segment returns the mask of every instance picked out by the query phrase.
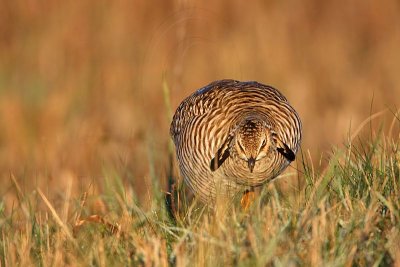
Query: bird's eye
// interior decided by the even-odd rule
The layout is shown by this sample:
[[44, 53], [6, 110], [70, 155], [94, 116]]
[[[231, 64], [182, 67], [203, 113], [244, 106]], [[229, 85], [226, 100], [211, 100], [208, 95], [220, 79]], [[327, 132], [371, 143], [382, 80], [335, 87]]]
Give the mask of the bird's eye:
[[264, 148], [266, 145], [266, 140], [264, 139], [261, 145], [261, 148]]
[[240, 141], [238, 143], [240, 149], [244, 152], [245, 150]]

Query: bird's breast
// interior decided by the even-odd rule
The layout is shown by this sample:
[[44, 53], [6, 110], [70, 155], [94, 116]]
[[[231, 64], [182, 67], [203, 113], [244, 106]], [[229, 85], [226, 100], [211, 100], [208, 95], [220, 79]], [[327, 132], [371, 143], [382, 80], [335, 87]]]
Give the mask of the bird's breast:
[[273, 153], [255, 162], [254, 168], [252, 172], [249, 170], [248, 162], [240, 158], [234, 152], [229, 159], [221, 166], [221, 173], [223, 173], [225, 179], [236, 182], [240, 186], [258, 186], [262, 185], [276, 177], [286, 166], [285, 162], [282, 161], [280, 157], [279, 157]]

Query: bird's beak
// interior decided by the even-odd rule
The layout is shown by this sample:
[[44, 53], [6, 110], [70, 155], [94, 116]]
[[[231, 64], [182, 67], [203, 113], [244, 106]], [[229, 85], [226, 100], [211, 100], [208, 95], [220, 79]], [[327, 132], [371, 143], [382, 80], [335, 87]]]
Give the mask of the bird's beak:
[[248, 159], [248, 166], [250, 170], [251, 174], [252, 173], [255, 165], [255, 158], [251, 157]]

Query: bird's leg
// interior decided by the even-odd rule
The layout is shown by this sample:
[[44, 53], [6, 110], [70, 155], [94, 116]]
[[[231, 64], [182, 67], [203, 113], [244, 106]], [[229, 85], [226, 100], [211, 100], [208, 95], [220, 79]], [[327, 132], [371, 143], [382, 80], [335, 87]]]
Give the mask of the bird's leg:
[[250, 190], [248, 189], [245, 190], [242, 197], [240, 202], [242, 207], [244, 211], [247, 211], [250, 206], [253, 202], [255, 198], [255, 195], [254, 188], [251, 187]]

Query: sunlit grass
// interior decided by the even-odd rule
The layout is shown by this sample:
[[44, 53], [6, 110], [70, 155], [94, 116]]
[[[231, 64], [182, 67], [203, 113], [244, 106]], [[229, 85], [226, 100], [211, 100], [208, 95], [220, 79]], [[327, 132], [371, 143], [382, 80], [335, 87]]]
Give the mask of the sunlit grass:
[[[301, 3], [278, 1], [214, 1], [118, 1], [110, 2], [90, 0], [65, 2], [15, 0], [2, 4], [0, 13], [0, 266], [87, 266], [166, 265], [313, 266], [400, 266], [399, 201], [399, 171], [398, 98], [400, 59], [398, 51], [400, 37], [398, 0], [389, 0], [381, 3], [307, 0]], [[278, 87], [298, 111], [304, 124], [303, 152], [281, 180], [264, 187], [247, 213], [234, 205], [214, 211], [193, 200], [178, 175], [168, 130], [173, 112], [182, 99], [201, 86], [220, 78], [255, 80]], [[344, 136], [350, 122], [357, 127], [346, 140]], [[388, 124], [385, 120], [390, 113], [398, 118]], [[377, 130], [376, 121], [385, 123], [381, 130]], [[367, 135], [360, 134], [360, 129], [371, 129]]]
[[[21, 265], [97, 265], [101, 266], [120, 265], [146, 265], [165, 266], [169, 265], [222, 266], [230, 265], [249, 266], [275, 265], [280, 266], [391, 266], [400, 262], [400, 155], [398, 143], [381, 134], [369, 142], [349, 144], [346, 149], [335, 149], [329, 159], [329, 164], [323, 169], [316, 169], [303, 158], [300, 176], [306, 181], [306, 185], [293, 194], [287, 194], [273, 183], [263, 189], [249, 210], [245, 212], [238, 206], [232, 206], [228, 209], [217, 211], [204, 207], [196, 201], [180, 206], [173, 218], [165, 206], [164, 194], [157, 185], [149, 196], [150, 203], [140, 204], [131, 189], [123, 186], [120, 179], [110, 171], [105, 175], [107, 189], [97, 196], [107, 208], [107, 212], [94, 218], [85, 201], [71, 198], [68, 189], [63, 197], [65, 201], [60, 209], [55, 209], [40, 188], [28, 194], [20, 194], [12, 214], [6, 215], [1, 204], [0, 217], [1, 229], [0, 252], [2, 266]], [[44, 204], [46, 213], [36, 208]], [[76, 226], [79, 220], [85, 221], [82, 225]], [[177, 194], [184, 195], [183, 189]], [[17, 192], [18, 184], [14, 178]]]

